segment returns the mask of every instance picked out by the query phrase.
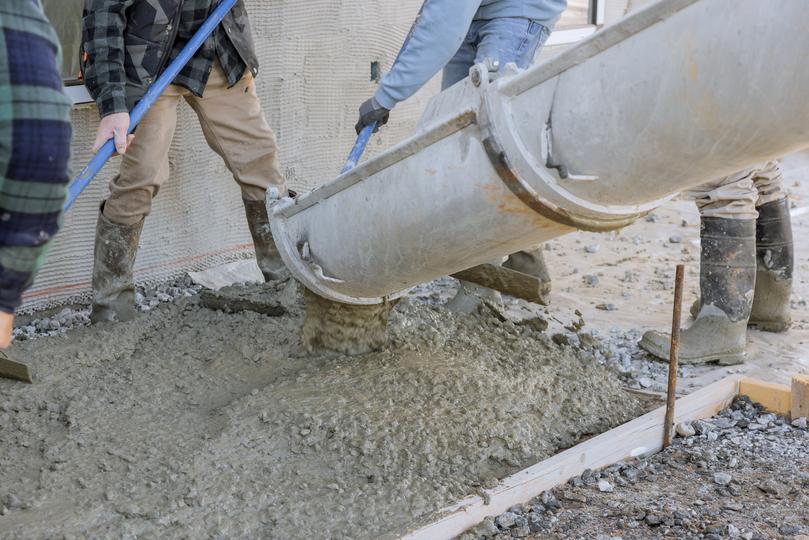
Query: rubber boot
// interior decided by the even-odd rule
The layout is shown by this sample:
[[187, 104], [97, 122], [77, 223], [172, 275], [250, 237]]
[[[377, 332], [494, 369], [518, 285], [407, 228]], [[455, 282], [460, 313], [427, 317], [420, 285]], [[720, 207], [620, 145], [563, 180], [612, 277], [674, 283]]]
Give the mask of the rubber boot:
[[132, 225], [120, 225], [109, 220], [103, 215], [103, 202], [98, 219], [95, 240], [93, 274], [92, 278], [93, 300], [91, 315], [91, 322], [125, 322], [133, 320], [137, 313], [135, 302], [135, 289], [133, 275], [133, 269], [144, 220]]
[[460, 287], [456, 294], [446, 305], [447, 309], [456, 313], [470, 314], [476, 312], [483, 303], [487, 302], [497, 307], [501, 307], [503, 303], [501, 293], [492, 289], [480, 286], [470, 282], [459, 280]]
[[791, 221], [788, 199], [784, 198], [758, 207], [759, 216], [756, 222], [756, 260], [757, 270], [754, 300], [749, 325], [764, 331], [775, 332], [785, 332], [791, 325], [790, 302], [794, 264], [794, 251]]
[[254, 244], [257, 262], [266, 282], [289, 278], [290, 274], [282, 259], [272, 236], [265, 201], [243, 201], [248, 225]]
[[[703, 304], [692, 326], [680, 333], [679, 362], [685, 364], [703, 363], [714, 361], [727, 365], [742, 363], [746, 357], [746, 329], [752, 306], [756, 275], [755, 252], [755, 221], [706, 217], [701, 220], [701, 251], [700, 286]], [[670, 335], [657, 331], [646, 332], [638, 345], [653, 355], [664, 360], [668, 360], [670, 351]]]
[[[776, 332], [786, 331], [791, 325], [790, 300], [794, 267], [794, 249], [788, 200], [785, 198], [758, 206], [759, 216], [756, 222], [756, 265], [757, 269], [753, 305], [748, 325], [763, 331]], [[701, 307], [701, 299], [697, 299], [692, 305], [690, 310], [692, 317], [696, 318]]]
[[539, 279], [541, 283], [541, 292], [542, 296], [546, 297], [551, 293], [552, 283], [551, 277], [546, 265], [541, 247], [535, 249], [527, 251], [520, 251], [509, 256], [503, 266], [535, 277]]

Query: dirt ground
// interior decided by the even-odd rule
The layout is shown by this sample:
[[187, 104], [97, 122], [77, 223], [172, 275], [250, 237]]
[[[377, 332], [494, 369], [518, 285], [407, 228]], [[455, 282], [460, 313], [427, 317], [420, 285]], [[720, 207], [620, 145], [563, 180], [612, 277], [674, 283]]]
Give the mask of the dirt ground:
[[[390, 343], [384, 350], [354, 357], [307, 355], [298, 344], [303, 311], [299, 295], [290, 282], [268, 287], [265, 295], [235, 293], [224, 312], [203, 308], [204, 295], [161, 305], [130, 323], [77, 328], [63, 336], [45, 337], [14, 344], [11, 355], [30, 364], [38, 381], [32, 387], [0, 379], [0, 538], [92, 537], [96, 538], [145, 537], [384, 538], [473, 492], [572, 445], [588, 434], [600, 433], [641, 413], [639, 401], [623, 390], [619, 378], [576, 348], [554, 344], [538, 320], [517, 324], [494, 315], [456, 316], [441, 307], [403, 300], [391, 316]], [[288, 312], [280, 317], [238, 310], [238, 306], [264, 296]]]
[[[549, 242], [545, 256], [555, 281], [550, 310], [541, 310], [524, 303], [512, 304], [511, 311], [522, 317], [533, 311], [544, 312], [563, 321], [571, 320], [575, 309], [581, 310], [589, 330], [596, 330], [602, 338], [613, 338], [631, 345], [649, 328], [670, 331], [675, 267], [679, 263], [686, 263], [686, 287], [684, 301], [683, 326], [690, 324], [688, 309], [698, 294], [699, 276], [699, 215], [693, 202], [683, 196], [656, 210], [652, 216], [616, 233], [602, 234], [580, 232]], [[792, 375], [809, 371], [809, 230], [809, 151], [789, 156], [784, 161], [784, 173], [793, 208], [796, 265], [792, 304], [793, 327], [787, 334], [776, 334], [752, 330], [748, 331], [748, 360], [744, 365], [728, 367], [706, 366], [682, 369], [679, 390], [686, 394], [732, 373], [742, 373], [773, 382], [788, 383]], [[648, 390], [665, 390], [665, 370], [653, 366], [654, 372], [646, 373], [651, 383]], [[648, 357], [630, 345], [627, 350], [636, 358], [635, 369], [647, 367]], [[584, 276], [595, 276], [597, 284], [592, 286], [592, 278]]]

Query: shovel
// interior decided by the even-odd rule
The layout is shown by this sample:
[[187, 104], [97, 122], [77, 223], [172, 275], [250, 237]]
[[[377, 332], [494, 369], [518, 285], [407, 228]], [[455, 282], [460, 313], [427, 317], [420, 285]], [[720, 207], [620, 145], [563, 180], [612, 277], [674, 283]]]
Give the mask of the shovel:
[[7, 378], [20, 381], [27, 383], [32, 384], [33, 382], [29, 369], [26, 365], [9, 359], [5, 351], [0, 350], [0, 378]]

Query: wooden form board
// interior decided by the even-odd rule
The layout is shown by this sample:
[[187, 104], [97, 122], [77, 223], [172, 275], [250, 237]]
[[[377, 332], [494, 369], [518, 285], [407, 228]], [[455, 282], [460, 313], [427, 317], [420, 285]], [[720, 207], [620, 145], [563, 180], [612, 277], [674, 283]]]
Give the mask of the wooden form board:
[[753, 402], [761, 404], [768, 411], [787, 416], [791, 415], [790, 414], [791, 387], [787, 385], [766, 382], [750, 378], [742, 378], [740, 382], [739, 394], [750, 398]]
[[809, 374], [797, 375], [792, 378], [790, 407], [792, 419], [805, 418], [809, 418]]
[[[516, 504], [525, 503], [545, 491], [559, 485], [589, 469], [596, 470], [628, 459], [654, 454], [662, 449], [663, 429], [665, 418], [665, 406], [647, 414], [554, 456], [507, 478], [498, 486], [485, 492], [486, 502], [482, 496], [471, 496], [445, 509], [437, 521], [406, 534], [403, 538], [407, 540], [430, 540], [451, 539], [475, 526], [489, 516], [497, 516]], [[677, 400], [676, 405], [675, 423], [709, 418], [730, 405], [739, 392], [741, 377], [730, 376]]]
[[805, 417], [809, 417], [809, 374], [802, 374], [792, 377], [791, 385], [775, 384], [749, 378], [743, 378], [740, 382], [739, 394], [747, 396], [754, 402], [760, 403], [767, 411], [776, 413], [794, 419]]

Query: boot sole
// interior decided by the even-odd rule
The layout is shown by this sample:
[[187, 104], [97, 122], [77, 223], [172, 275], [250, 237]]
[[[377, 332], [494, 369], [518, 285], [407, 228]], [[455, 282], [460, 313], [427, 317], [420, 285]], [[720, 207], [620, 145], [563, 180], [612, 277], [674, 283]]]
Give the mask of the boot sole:
[[[679, 356], [678, 363], [684, 365], [694, 365], [715, 362], [721, 365], [732, 365], [741, 364], [745, 362], [747, 356], [746, 352], [729, 353], [706, 355], [695, 357], [685, 357]], [[669, 351], [662, 352], [657, 348], [656, 344], [642, 339], [639, 343], [639, 346], [648, 353], [657, 358], [666, 362], [669, 362]]]
[[756, 321], [750, 320], [747, 325], [763, 332], [782, 333], [787, 331], [792, 327], [792, 322], [770, 321]]

